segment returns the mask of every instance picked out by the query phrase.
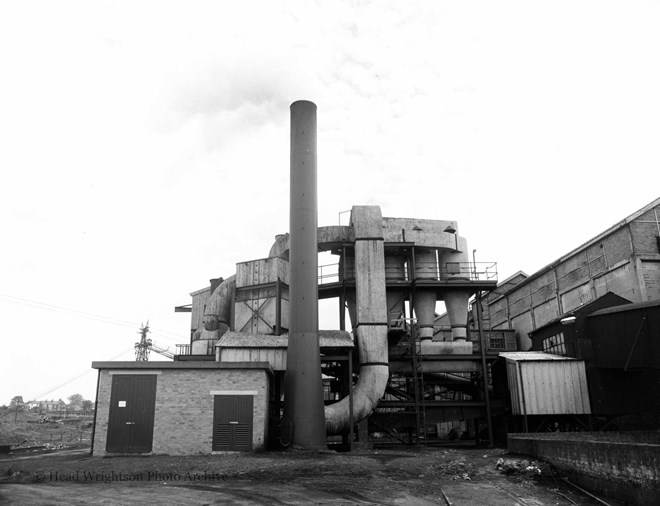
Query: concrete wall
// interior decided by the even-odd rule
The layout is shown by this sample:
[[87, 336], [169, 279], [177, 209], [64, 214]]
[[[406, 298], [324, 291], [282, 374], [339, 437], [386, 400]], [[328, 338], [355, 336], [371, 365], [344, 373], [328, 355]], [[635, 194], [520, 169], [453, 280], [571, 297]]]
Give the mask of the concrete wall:
[[615, 497], [633, 502], [635, 504], [657, 504], [660, 499], [660, 434], [656, 431], [633, 433], [592, 433], [588, 432], [535, 434], [508, 434], [508, 446], [510, 452], [539, 458], [549, 462], [561, 470], [570, 474], [572, 481], [578, 482], [601, 497]]
[[253, 449], [257, 450], [265, 446], [268, 429], [269, 378], [267, 369], [186, 369], [141, 370], [114, 370], [100, 369], [97, 411], [93, 453], [97, 456], [105, 456], [109, 414], [109, 406], [113, 374], [156, 374], [157, 378], [154, 423], [153, 446], [152, 453], [157, 454], [185, 455], [190, 454], [210, 454], [212, 450], [212, 441], [214, 398], [211, 392], [234, 392], [237, 396], [244, 392], [257, 392], [253, 397]]

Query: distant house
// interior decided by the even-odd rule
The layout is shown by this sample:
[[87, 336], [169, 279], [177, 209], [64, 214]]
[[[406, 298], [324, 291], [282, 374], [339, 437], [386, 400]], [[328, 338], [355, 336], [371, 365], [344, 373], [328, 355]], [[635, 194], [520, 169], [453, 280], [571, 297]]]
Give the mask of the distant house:
[[62, 399], [56, 400], [58, 401], [53, 400], [35, 401], [37, 400], [30, 401], [25, 405], [30, 409], [36, 409], [40, 411], [54, 412], [55, 411], [64, 411], [66, 408], [66, 403]]

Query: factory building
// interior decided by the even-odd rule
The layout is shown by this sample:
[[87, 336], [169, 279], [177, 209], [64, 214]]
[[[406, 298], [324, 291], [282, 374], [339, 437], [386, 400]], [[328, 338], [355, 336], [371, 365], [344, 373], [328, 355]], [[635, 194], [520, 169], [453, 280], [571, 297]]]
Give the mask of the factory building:
[[[492, 435], [491, 418], [503, 407], [503, 398], [492, 398], [488, 370], [500, 351], [516, 350], [510, 330], [472, 332], [468, 325], [469, 298], [498, 286], [495, 262], [471, 263], [466, 239], [459, 235], [456, 221], [382, 216], [379, 206], [353, 206], [348, 225], [318, 227], [316, 220], [316, 107], [309, 102], [295, 102], [291, 108], [291, 183], [290, 232], [278, 235], [264, 258], [237, 262], [235, 272], [211, 279], [210, 285], [192, 293], [192, 304], [175, 308], [191, 315], [190, 341], [179, 346], [173, 363], [125, 362], [94, 362], [99, 377], [93, 453], [98, 454], [137, 453], [197, 454], [278, 446], [324, 447], [328, 441], [346, 445], [369, 444], [375, 437], [398, 443], [421, 443], [442, 436], [450, 424], [460, 424], [461, 433], [478, 434], [481, 429]], [[318, 330], [318, 299], [336, 300], [340, 329]], [[435, 323], [437, 301], [443, 301], [448, 313], [445, 327]], [[329, 252], [337, 259], [333, 266], [318, 267], [318, 252]]]
[[529, 350], [532, 346], [531, 333], [563, 315], [595, 300], [609, 292], [636, 303], [660, 299], [660, 199], [657, 199], [585, 243], [530, 276], [520, 272], [500, 284], [497, 289], [484, 297], [484, 316], [492, 329], [515, 329], [519, 350]]
[[[295, 446], [319, 448], [331, 443], [352, 449], [355, 444], [426, 444], [452, 437], [486, 438], [492, 443], [498, 428], [505, 430], [508, 416], [526, 417], [565, 414], [583, 417], [602, 412], [608, 401], [597, 396], [617, 379], [593, 371], [609, 363], [598, 343], [615, 337], [561, 333], [568, 317], [597, 327], [612, 318], [629, 317], [612, 309], [626, 303], [637, 312], [626, 331], [628, 337], [639, 316], [650, 333], [656, 324], [644, 303], [660, 297], [660, 198], [532, 276], [519, 272], [498, 284], [496, 263], [470, 261], [469, 249], [454, 220], [382, 216], [380, 206], [354, 205], [347, 225], [318, 226], [316, 195], [316, 107], [308, 101], [291, 105], [291, 192], [289, 233], [278, 234], [263, 258], [237, 260], [235, 272], [215, 273], [210, 285], [191, 293], [192, 303], [174, 309], [191, 315], [190, 341], [179, 345], [173, 362], [94, 362], [99, 375], [92, 453], [99, 455], [130, 453], [197, 454]], [[318, 330], [318, 299], [336, 300], [340, 328]], [[638, 335], [634, 341], [623, 373], [647, 365], [639, 355], [657, 349]], [[318, 266], [320, 252], [335, 256], [333, 265]], [[438, 301], [445, 303], [446, 315], [436, 315]], [[515, 352], [532, 348], [540, 352], [526, 355]]]

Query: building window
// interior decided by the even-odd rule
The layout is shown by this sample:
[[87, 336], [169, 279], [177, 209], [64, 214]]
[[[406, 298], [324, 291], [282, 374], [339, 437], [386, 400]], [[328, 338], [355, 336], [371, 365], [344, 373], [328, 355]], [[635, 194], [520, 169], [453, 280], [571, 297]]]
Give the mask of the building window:
[[563, 331], [550, 337], [543, 339], [543, 351], [548, 353], [560, 355], [566, 355], [566, 351]]
[[505, 338], [503, 337], [491, 337], [490, 340], [490, 349], [495, 350], [505, 350]]

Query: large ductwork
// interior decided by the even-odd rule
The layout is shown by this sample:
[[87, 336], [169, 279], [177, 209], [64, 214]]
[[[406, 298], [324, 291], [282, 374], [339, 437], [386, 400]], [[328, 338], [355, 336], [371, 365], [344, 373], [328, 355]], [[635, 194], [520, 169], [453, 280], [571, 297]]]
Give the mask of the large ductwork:
[[[351, 220], [355, 235], [355, 248], [356, 318], [355, 326], [360, 368], [359, 377], [353, 391], [353, 420], [360, 421], [371, 413], [384, 393], [389, 376], [387, 342], [388, 321], [386, 303], [385, 262], [382, 218], [379, 206], [356, 206], [352, 209]], [[350, 399], [346, 397], [337, 403], [326, 407], [326, 427], [329, 434], [341, 433], [349, 429], [350, 419]]]
[[195, 331], [192, 337], [191, 348], [192, 355], [215, 355], [214, 346], [225, 333], [230, 329], [231, 313], [235, 296], [236, 282], [236, 275], [232, 276], [222, 281], [212, 293], [206, 305], [203, 317], [202, 326]]
[[290, 303], [289, 333], [286, 369], [283, 430], [291, 432], [291, 441], [294, 445], [312, 449], [325, 448], [326, 440], [318, 331], [317, 244], [317, 201], [316, 104], [306, 101], [296, 101], [291, 106], [290, 199], [289, 297]]
[[221, 282], [219, 286], [215, 289], [206, 305], [203, 322], [206, 330], [211, 331], [217, 330], [219, 338], [230, 328], [231, 308], [234, 300], [236, 285], [236, 274]]

